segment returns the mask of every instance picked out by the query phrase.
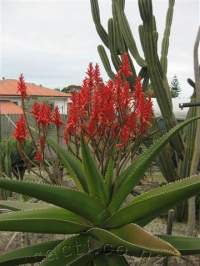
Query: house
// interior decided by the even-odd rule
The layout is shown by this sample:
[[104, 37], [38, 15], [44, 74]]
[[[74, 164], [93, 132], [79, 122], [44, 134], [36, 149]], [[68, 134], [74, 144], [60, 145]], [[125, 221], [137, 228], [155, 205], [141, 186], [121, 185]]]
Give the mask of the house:
[[[41, 85], [37, 85], [33, 83], [26, 83], [27, 87], [27, 101], [33, 100], [33, 101], [45, 99], [46, 100], [55, 106], [58, 106], [59, 109], [61, 114], [67, 114], [67, 112], [68, 106], [70, 102], [70, 98], [71, 94], [58, 91], [44, 87]], [[21, 98], [17, 88], [18, 84], [18, 80], [11, 79], [7, 79], [3, 78], [0, 82], [0, 114], [5, 114], [9, 115], [14, 114], [20, 114], [22, 113], [21, 104]]]

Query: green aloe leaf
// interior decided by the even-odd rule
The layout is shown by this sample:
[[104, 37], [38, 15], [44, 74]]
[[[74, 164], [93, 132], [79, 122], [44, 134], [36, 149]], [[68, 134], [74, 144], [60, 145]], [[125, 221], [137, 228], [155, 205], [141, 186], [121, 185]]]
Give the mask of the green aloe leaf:
[[109, 199], [111, 198], [112, 188], [113, 179], [112, 181], [113, 175], [115, 162], [114, 161], [111, 156], [110, 158], [106, 169], [105, 178], [105, 182], [107, 193], [109, 197]]
[[200, 238], [190, 237], [178, 236], [164, 235], [160, 235], [159, 238], [163, 239], [163, 240], [168, 242], [174, 246], [174, 247], [180, 251], [181, 255], [189, 255], [200, 254]]
[[29, 263], [33, 263], [41, 261], [42, 259], [46, 257], [47, 254], [59, 244], [62, 240], [55, 240], [57, 241], [52, 241], [41, 243], [42, 244], [33, 245], [23, 248], [8, 252], [1, 255], [0, 256], [0, 266], [11, 266], [24, 264]]
[[103, 266], [101, 265], [106, 266], [127, 266], [129, 265], [123, 256], [119, 255], [120, 256], [116, 255], [110, 255], [104, 254], [106, 255], [98, 256], [94, 261], [94, 266]]
[[137, 256], [141, 256], [145, 254], [152, 255], [156, 254], [165, 255], [171, 255], [180, 256], [179, 252], [173, 246], [166, 242], [154, 236], [143, 229], [137, 225], [133, 224], [130, 224], [123, 227], [115, 229], [109, 230], [110, 231], [100, 228], [93, 228], [88, 231], [89, 235], [90, 234], [106, 246], [103, 247], [110, 249], [114, 252], [121, 254], [119, 255], [125, 254]]
[[84, 265], [90, 261], [92, 261], [94, 257], [94, 251], [98, 249], [98, 247], [96, 246], [92, 246], [90, 239], [91, 237], [87, 235], [81, 235], [73, 237], [64, 240], [51, 251], [46, 258], [40, 265], [43, 266], [53, 266], [57, 265], [62, 266], [73, 266], [78, 265], [76, 266]]
[[95, 223], [100, 223], [98, 222], [102, 219], [102, 215], [106, 215], [105, 212], [102, 214], [104, 207], [97, 199], [90, 197], [86, 194], [82, 192], [76, 191], [64, 187], [54, 186], [56, 185], [38, 184], [29, 182], [25, 182], [6, 179], [0, 179], [0, 187], [11, 191], [16, 192], [30, 196], [47, 202], [66, 209], [78, 214]]
[[69, 234], [78, 233], [87, 229], [90, 228], [90, 224], [86, 220], [79, 216], [67, 210], [55, 207], [50, 208], [36, 209], [31, 210], [21, 211], [6, 213], [0, 215], [0, 231], [5, 231], [26, 232], [41, 233], [64, 234]]
[[81, 163], [71, 152], [66, 150], [59, 146], [56, 142], [51, 139], [49, 139], [48, 142], [52, 149], [55, 151], [64, 167], [69, 171], [72, 178], [74, 179], [75, 183], [85, 191], [88, 192], [88, 189], [85, 176], [83, 167]]
[[119, 176], [118, 181], [116, 184], [117, 189], [116, 192], [113, 197], [112, 201], [110, 205], [110, 210], [113, 212], [117, 210], [120, 206], [124, 200], [143, 176], [149, 165], [152, 161], [158, 154], [164, 145], [175, 135], [184, 127], [188, 125], [190, 123], [200, 118], [200, 117], [196, 117], [189, 119], [179, 124], [173, 128], [168, 132], [160, 138], [149, 148], [135, 160], [133, 164], [131, 165]]
[[191, 197], [199, 193], [200, 193], [200, 176], [192, 176], [194, 177], [185, 178], [175, 182], [173, 182], [161, 187], [153, 189], [134, 198], [128, 206], [123, 208], [118, 211], [106, 222], [106, 226], [111, 227], [118, 227], [131, 222], [140, 224], [142, 223], [144, 225], [143, 221], [147, 219], [148, 222], [163, 212], [167, 210], [183, 200]]
[[23, 210], [31, 209], [35, 209], [42, 208], [50, 206], [51, 205], [43, 202], [39, 202], [35, 203], [27, 201], [11, 200], [0, 200], [0, 208], [1, 208], [14, 211]]
[[85, 171], [85, 175], [87, 179], [88, 186], [90, 195], [94, 197], [99, 198], [102, 202], [106, 204], [108, 201], [108, 196], [106, 192], [105, 185], [103, 179], [103, 177], [100, 172], [90, 152], [88, 145], [85, 144], [83, 138], [81, 141], [81, 148], [83, 160], [83, 163]]

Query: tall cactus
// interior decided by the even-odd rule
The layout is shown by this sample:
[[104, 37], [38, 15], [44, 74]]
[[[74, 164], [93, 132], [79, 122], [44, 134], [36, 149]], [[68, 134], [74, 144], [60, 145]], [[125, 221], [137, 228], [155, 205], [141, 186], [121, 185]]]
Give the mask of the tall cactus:
[[[108, 32], [105, 30], [101, 24], [98, 0], [90, 0], [93, 19], [98, 33], [104, 44], [110, 50], [110, 57], [116, 71], [119, 69], [120, 61], [120, 56], [124, 51], [128, 52], [133, 72], [132, 80], [128, 80], [132, 83], [137, 75], [139, 75], [143, 78], [143, 85], [146, 90], [153, 89], [155, 97], [156, 97], [165, 123], [166, 131], [175, 126], [177, 122], [172, 109], [172, 102], [170, 94], [170, 88], [167, 79], [167, 58], [172, 20], [175, 0], [169, 0], [169, 4], [166, 17], [166, 24], [162, 44], [161, 56], [159, 58], [157, 46], [158, 34], [156, 27], [156, 20], [153, 14], [152, 0], [138, 0], [140, 15], [144, 24], [139, 26], [140, 39], [144, 55], [144, 58], [140, 55], [133, 35], [124, 10], [125, 4], [125, 0], [112, 0], [112, 10], [113, 18], [109, 19], [108, 24]], [[184, 152], [184, 147], [181, 135], [180, 134], [171, 142], [172, 146], [168, 145], [160, 156], [160, 163], [162, 171], [166, 179], [170, 181], [177, 178], [177, 164], [168, 155], [173, 153], [175, 151], [178, 159], [183, 158]], [[98, 45], [98, 51], [104, 66], [111, 79], [114, 75], [107, 53], [103, 45]], [[135, 68], [133, 62], [136, 62], [141, 68], [140, 72], [136, 74]], [[170, 171], [173, 167], [174, 171]]]
[[166, 18], [165, 29], [163, 38], [162, 42], [161, 59], [160, 59], [163, 70], [166, 75], [167, 72], [167, 58], [169, 46], [169, 40], [171, 29], [172, 22], [173, 16], [173, 12], [174, 8], [175, 0], [169, 0], [169, 5]]
[[[164, 72], [160, 62], [157, 50], [157, 46], [158, 34], [156, 28], [156, 23], [155, 18], [153, 14], [151, 1], [143, 0], [139, 0], [139, 8], [141, 17], [143, 21], [143, 25], [140, 25], [139, 28], [140, 37], [147, 64], [147, 67], [152, 86], [163, 117], [165, 121], [165, 124], [168, 131], [171, 128], [176, 125], [176, 119], [172, 109], [172, 104], [170, 96], [170, 88], [167, 79], [166, 75]], [[173, 142], [174, 147], [180, 155], [183, 151], [183, 144], [181, 139], [179, 135]]]
[[[199, 26], [197, 36], [195, 41], [194, 50], [194, 66], [195, 86], [195, 97], [197, 102], [199, 102], [200, 100], [200, 67], [199, 62], [198, 51], [200, 40], [200, 28]], [[194, 175], [197, 171], [200, 159], [200, 148], [199, 150], [200, 144], [200, 122], [196, 123], [196, 131], [194, 135], [192, 136], [194, 140], [193, 149], [194, 147], [192, 158], [190, 169], [190, 175]], [[195, 197], [192, 198], [188, 200], [188, 215], [189, 233], [193, 234], [195, 233], [196, 215], [196, 210]], [[195, 107], [195, 112], [197, 115], [200, 114], [200, 107]]]
[[[198, 123], [194, 122], [193, 124], [188, 126], [184, 131], [184, 135], [185, 151], [183, 160], [179, 162], [179, 176], [183, 178], [187, 177], [190, 175], [190, 171], [192, 160], [194, 150], [195, 140], [196, 124]], [[187, 116], [188, 119], [197, 115], [197, 107], [190, 107]], [[193, 95], [191, 98], [191, 103], [197, 102], [196, 101], [196, 96], [195, 91]]]

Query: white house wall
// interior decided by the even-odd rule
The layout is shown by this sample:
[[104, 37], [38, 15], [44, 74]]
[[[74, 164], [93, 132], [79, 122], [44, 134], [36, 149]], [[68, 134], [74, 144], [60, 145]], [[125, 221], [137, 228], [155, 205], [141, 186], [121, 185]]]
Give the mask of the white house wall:
[[21, 99], [18, 97], [3, 97], [5, 96], [1, 97], [0, 95], [0, 101], [7, 101], [12, 102], [18, 105], [19, 106], [21, 106]]
[[[69, 97], [64, 99], [65, 98], [53, 98], [53, 100], [50, 96], [49, 98], [52, 103], [54, 103], [54, 106], [58, 106], [59, 110], [61, 114], [65, 114], [66, 115], [67, 113], [68, 103], [70, 100], [70, 98]], [[19, 106], [21, 106], [21, 98], [19, 97], [1, 97], [0, 95], [0, 101], [9, 101], [14, 103], [18, 105]], [[37, 98], [39, 97], [31, 97], [32, 101], [33, 99], [37, 101]]]
[[59, 110], [61, 114], [65, 114], [66, 116], [67, 113], [68, 99], [56, 99], [54, 102], [54, 106], [58, 106]]

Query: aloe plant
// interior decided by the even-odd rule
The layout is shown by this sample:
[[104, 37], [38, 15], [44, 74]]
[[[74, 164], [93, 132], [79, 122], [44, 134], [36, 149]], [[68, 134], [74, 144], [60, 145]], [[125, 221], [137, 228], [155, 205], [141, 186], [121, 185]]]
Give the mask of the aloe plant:
[[195, 121], [200, 117], [194, 117], [180, 124], [159, 139], [149, 148], [143, 154], [139, 155], [138, 159], [118, 176], [114, 175], [112, 162], [109, 163], [105, 176], [103, 176], [91, 154], [89, 148], [82, 139], [82, 155], [84, 159], [81, 163], [74, 155], [60, 147], [55, 141], [49, 140], [51, 146], [58, 155], [64, 167], [70, 170], [71, 176], [77, 185], [77, 191], [61, 186], [32, 183], [1, 178], [0, 183], [1, 188], [33, 197], [45, 202], [38, 208], [40, 203], [0, 201], [0, 206], [10, 211], [0, 215], [0, 231], [11, 231], [58, 234], [67, 235], [60, 240], [46, 242], [5, 253], [0, 256], [0, 265], [19, 265], [29, 263], [40, 262], [40, 265], [75, 265], [111, 265], [129, 265], [124, 255], [137, 256], [176, 256], [192, 254], [196, 254], [200, 252], [199, 246], [200, 240], [196, 238], [189, 238], [163, 235], [159, 237], [152, 235], [141, 227], [146, 224], [157, 216], [182, 200], [198, 194], [200, 190], [200, 176], [195, 176], [168, 184], [163, 187], [153, 189], [148, 192], [135, 197], [129, 203], [125, 202], [127, 196], [142, 177], [151, 162], [169, 140], [175, 136], [177, 132], [190, 123]]

